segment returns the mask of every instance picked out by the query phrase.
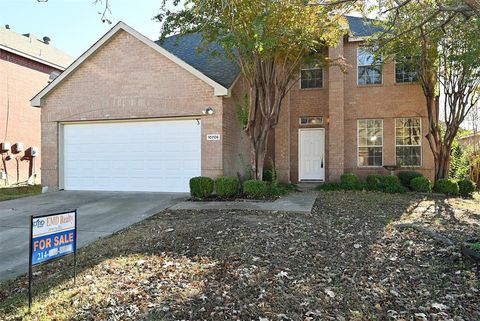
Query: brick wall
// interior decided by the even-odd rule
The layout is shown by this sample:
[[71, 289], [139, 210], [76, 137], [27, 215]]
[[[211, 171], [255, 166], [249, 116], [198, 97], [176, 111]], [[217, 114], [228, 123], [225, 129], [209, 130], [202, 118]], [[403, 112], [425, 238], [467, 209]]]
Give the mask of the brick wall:
[[363, 177], [371, 173], [388, 173], [382, 168], [363, 168], [357, 166], [357, 119], [379, 118], [384, 120], [384, 164], [395, 164], [395, 158], [395, 117], [422, 117], [422, 154], [423, 158], [422, 167], [414, 168], [432, 179], [434, 166], [431, 152], [425, 136], [428, 125], [424, 97], [419, 84], [396, 84], [394, 77], [394, 63], [390, 61], [385, 64], [383, 71], [383, 85], [357, 86], [357, 48], [362, 43], [356, 42], [351, 43], [344, 41], [335, 48], [329, 48], [329, 54], [332, 59], [343, 55], [349, 66], [345, 74], [337, 67], [331, 67], [324, 72], [324, 87], [320, 89], [300, 89], [298, 83], [293, 87], [281, 112], [280, 122], [275, 131], [275, 156], [278, 171], [283, 174], [279, 176], [283, 181], [298, 182], [298, 131], [301, 127], [297, 119], [301, 116], [324, 116], [324, 126], [317, 126], [326, 128], [326, 179], [330, 181], [338, 180], [342, 172], [353, 172]]
[[395, 164], [395, 117], [422, 117], [422, 145], [423, 163], [421, 167], [415, 169], [432, 178], [434, 165], [432, 154], [425, 136], [428, 126], [425, 99], [420, 86], [416, 84], [395, 84], [395, 64], [388, 60], [383, 69], [383, 85], [357, 86], [357, 50], [359, 42], [345, 44], [345, 57], [350, 65], [347, 70], [345, 84], [345, 172], [354, 172], [361, 176], [365, 176], [371, 173], [388, 173], [382, 168], [362, 168], [357, 166], [357, 120], [364, 118], [378, 118], [384, 120], [384, 145], [383, 154], [385, 165]]
[[[13, 145], [19, 142], [23, 143], [25, 150], [33, 146], [40, 148], [40, 109], [31, 107], [30, 100], [35, 94], [48, 84], [49, 74], [56, 69], [0, 49], [0, 142], [9, 142]], [[1, 154], [4, 161], [0, 161], [0, 170], [7, 170], [9, 186], [17, 183], [17, 159], [18, 161], [18, 181], [22, 183], [27, 181], [30, 176], [35, 173], [37, 174], [36, 183], [40, 183], [40, 166], [41, 150], [40, 155], [32, 161], [25, 152], [15, 153], [11, 153], [12, 159], [6, 160], [7, 153]], [[0, 187], [5, 185], [7, 181], [0, 181]]]
[[[42, 184], [55, 188], [59, 185], [58, 169], [58, 126], [59, 122], [104, 120], [113, 119], [137, 119], [167, 117], [192, 117], [202, 119], [202, 175], [215, 177], [223, 174], [223, 147], [221, 142], [206, 141], [206, 133], [222, 133], [223, 102], [221, 97], [214, 96], [213, 88], [205, 83], [126, 32], [120, 31], [96, 53], [91, 56], [75, 71], [44, 99], [41, 118], [42, 128], [42, 145], [44, 157], [42, 159]], [[211, 106], [215, 111], [214, 115], [206, 116], [202, 115], [202, 110]]]
[[239, 78], [232, 89], [232, 95], [228, 98], [224, 98], [223, 111], [223, 161], [224, 175], [237, 177], [237, 172], [244, 176], [245, 172], [245, 167], [250, 164], [250, 142], [247, 136], [243, 130], [237, 116], [237, 108], [236, 103], [242, 103], [244, 93], [247, 87], [243, 79]]

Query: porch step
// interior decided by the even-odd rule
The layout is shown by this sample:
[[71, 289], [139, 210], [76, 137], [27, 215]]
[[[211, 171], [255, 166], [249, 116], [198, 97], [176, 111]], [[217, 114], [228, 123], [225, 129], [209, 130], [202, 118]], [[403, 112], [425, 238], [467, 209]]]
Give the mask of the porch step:
[[317, 181], [319, 182], [301, 182], [297, 184], [298, 191], [299, 190], [303, 192], [312, 191], [314, 191], [317, 186], [323, 183], [324, 182]]

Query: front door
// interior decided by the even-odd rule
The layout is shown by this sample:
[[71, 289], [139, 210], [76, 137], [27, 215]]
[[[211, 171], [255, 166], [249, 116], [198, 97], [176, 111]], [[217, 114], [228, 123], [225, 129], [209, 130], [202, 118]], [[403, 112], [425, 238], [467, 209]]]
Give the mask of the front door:
[[322, 181], [325, 179], [325, 136], [325, 130], [322, 128], [313, 128], [309, 129], [299, 129], [299, 181], [306, 181], [311, 180]]

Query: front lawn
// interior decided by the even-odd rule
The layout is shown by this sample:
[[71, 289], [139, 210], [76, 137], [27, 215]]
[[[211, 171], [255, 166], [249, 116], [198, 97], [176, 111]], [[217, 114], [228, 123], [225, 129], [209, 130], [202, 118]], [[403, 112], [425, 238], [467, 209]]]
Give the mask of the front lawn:
[[448, 247], [415, 229], [396, 227], [401, 223], [416, 224], [456, 241], [480, 234], [480, 212], [477, 200], [423, 198], [410, 194], [390, 194], [359, 192], [320, 192], [311, 215], [249, 211], [165, 211], [128, 229], [83, 248], [79, 253], [79, 272], [76, 286], [60, 271], [69, 259], [46, 265], [35, 278], [35, 302], [32, 316], [26, 316], [26, 277], [0, 285], [0, 320], [304, 320], [480, 320], [480, 283], [472, 263], [463, 259], [456, 247]]
[[3, 201], [13, 199], [30, 196], [36, 195], [41, 193], [42, 187], [41, 185], [35, 185], [31, 186], [24, 186], [14, 187], [0, 188], [0, 201]]

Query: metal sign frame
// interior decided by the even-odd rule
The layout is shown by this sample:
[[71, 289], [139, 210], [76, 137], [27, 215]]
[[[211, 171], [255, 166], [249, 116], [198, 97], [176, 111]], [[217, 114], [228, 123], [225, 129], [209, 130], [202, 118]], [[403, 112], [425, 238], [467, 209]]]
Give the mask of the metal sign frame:
[[[77, 209], [74, 209], [66, 211], [41, 215], [30, 215], [30, 229], [29, 252], [29, 270], [28, 274], [29, 290], [29, 312], [30, 312], [33, 300], [33, 267], [42, 265], [53, 262], [60, 259], [73, 255], [73, 268], [74, 284], [76, 284], [76, 262], [77, 240]], [[73, 252], [68, 253], [54, 258], [49, 260], [44, 261], [33, 265], [32, 259], [33, 233], [33, 220], [36, 219], [65, 214], [68, 214], [73, 212], [75, 217], [74, 222], [74, 233], [73, 248]]]

